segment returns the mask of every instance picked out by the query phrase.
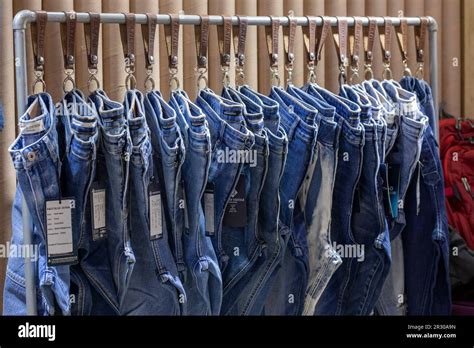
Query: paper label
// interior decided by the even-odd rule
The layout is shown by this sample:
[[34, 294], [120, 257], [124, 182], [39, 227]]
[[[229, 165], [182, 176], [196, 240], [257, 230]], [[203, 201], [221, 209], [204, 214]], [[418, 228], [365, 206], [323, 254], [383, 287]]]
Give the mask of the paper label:
[[149, 221], [150, 239], [158, 239], [162, 237], [163, 233], [162, 207], [161, 196], [160, 191], [153, 191], [155, 192], [150, 192], [149, 197]]
[[206, 187], [203, 199], [204, 199], [205, 222], [206, 228], [206, 235], [215, 235], [215, 206], [214, 187], [212, 183], [208, 183]]
[[73, 217], [75, 206], [75, 200], [73, 199], [66, 198], [61, 200], [56, 200], [46, 201], [46, 228], [48, 265], [69, 264], [77, 262], [77, 252], [74, 247], [73, 242]]
[[105, 187], [97, 183], [92, 184], [91, 197], [91, 202], [92, 224], [92, 236], [94, 241], [107, 238], [106, 219], [106, 191]]
[[245, 175], [240, 175], [239, 179], [236, 186], [226, 207], [223, 223], [225, 226], [232, 227], [245, 227], [247, 222], [247, 212], [245, 182]]
[[32, 134], [40, 132], [45, 130], [43, 119], [37, 119], [39, 120], [35, 120], [27, 122], [21, 122], [20, 125], [20, 129], [22, 134]]

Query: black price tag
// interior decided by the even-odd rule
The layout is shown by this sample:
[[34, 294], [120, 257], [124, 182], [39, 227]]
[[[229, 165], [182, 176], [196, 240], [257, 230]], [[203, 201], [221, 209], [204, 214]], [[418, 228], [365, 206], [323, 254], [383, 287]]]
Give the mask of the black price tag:
[[245, 175], [240, 175], [239, 179], [236, 186], [226, 207], [223, 223], [225, 226], [232, 227], [245, 227], [247, 222], [246, 190], [245, 179]]

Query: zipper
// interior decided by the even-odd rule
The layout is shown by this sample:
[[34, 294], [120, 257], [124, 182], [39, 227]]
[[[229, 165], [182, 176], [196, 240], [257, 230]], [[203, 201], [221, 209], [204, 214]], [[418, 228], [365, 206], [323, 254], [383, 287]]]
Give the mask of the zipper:
[[472, 192], [470, 185], [468, 181], [467, 177], [462, 177], [461, 180], [465, 189], [470, 195], [472, 199], [473, 201], [474, 199], [474, 192]]

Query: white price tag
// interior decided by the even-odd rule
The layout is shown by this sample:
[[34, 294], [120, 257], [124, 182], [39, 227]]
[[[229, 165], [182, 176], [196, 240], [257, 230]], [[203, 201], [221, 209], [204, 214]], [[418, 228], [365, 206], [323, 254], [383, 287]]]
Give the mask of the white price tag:
[[162, 207], [161, 196], [160, 192], [151, 192], [149, 198], [149, 212], [150, 234], [150, 239], [156, 239], [161, 238], [163, 232], [162, 213]]
[[[69, 263], [75, 260], [73, 242], [73, 223], [72, 219], [73, 209], [75, 209], [75, 199], [61, 199], [63, 200], [46, 201], [46, 221], [47, 249], [48, 259], [50, 263], [58, 264], [59, 263]], [[67, 255], [71, 255], [68, 257], [64, 257]]]

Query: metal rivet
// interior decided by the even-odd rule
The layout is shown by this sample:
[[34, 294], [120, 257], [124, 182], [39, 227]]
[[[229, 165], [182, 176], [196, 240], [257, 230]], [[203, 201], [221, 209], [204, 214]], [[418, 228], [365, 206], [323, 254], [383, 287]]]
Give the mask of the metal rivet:
[[273, 52], [272, 57], [273, 61], [277, 61], [278, 59], [278, 54], [274, 53]]
[[149, 59], [149, 61], [153, 63], [154, 61], [154, 56], [150, 56]]
[[294, 59], [294, 54], [293, 53], [289, 53], [288, 55], [288, 59], [291, 61], [295, 60]]
[[223, 58], [224, 62], [228, 63], [229, 61], [230, 63], [230, 55], [228, 54], [224, 54]]
[[30, 161], [34, 161], [36, 158], [36, 153], [33, 151], [31, 151], [27, 153], [27, 159]]
[[44, 65], [44, 57], [40, 56], [38, 58], [38, 63], [42, 65], [43, 63]]
[[207, 63], [207, 58], [204, 56], [200, 56], [199, 59], [199, 64], [202, 65], [206, 65]]
[[315, 55], [312, 51], [309, 55], [309, 59], [311, 60], [315, 60]]
[[171, 63], [174, 65], [178, 63], [178, 57], [176, 56], [171, 56]]
[[131, 61], [135, 61], [135, 56], [132, 52], [129, 56], [129, 58]]
[[91, 55], [91, 59], [92, 63], [97, 63], [98, 61], [98, 56], [96, 55]]
[[74, 63], [74, 57], [72, 55], [68, 55], [67, 58], [67, 62], [70, 64]]

